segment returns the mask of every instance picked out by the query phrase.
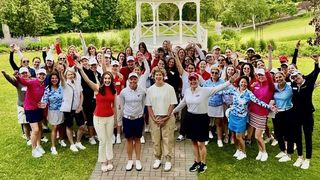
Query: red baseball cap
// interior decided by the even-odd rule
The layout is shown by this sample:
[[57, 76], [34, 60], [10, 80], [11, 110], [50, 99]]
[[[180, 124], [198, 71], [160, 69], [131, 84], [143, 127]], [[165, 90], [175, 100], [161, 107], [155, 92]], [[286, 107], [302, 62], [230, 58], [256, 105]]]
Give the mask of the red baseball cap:
[[199, 79], [199, 75], [193, 72], [189, 74], [188, 78], [189, 80], [193, 79], [197, 79], [198, 80]]
[[279, 59], [280, 63], [284, 63], [288, 62], [288, 57], [283, 55], [284, 56], [279, 56]]

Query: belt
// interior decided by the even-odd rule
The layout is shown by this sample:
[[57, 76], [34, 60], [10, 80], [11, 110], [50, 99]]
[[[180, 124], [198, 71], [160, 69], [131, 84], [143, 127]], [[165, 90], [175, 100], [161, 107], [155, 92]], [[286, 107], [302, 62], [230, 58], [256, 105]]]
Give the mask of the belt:
[[127, 115], [123, 115], [124, 118], [132, 120], [138, 119], [142, 117], [143, 116], [133, 116]]
[[278, 108], [278, 112], [283, 112], [291, 109], [293, 107], [287, 107], [289, 108], [279, 109]]

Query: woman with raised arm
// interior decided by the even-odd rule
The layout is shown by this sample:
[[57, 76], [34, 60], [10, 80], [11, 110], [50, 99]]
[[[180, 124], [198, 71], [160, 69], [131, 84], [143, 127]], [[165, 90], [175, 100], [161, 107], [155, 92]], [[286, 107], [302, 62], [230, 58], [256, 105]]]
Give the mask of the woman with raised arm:
[[195, 163], [189, 168], [189, 171], [193, 172], [198, 170], [199, 173], [203, 173], [207, 169], [206, 162], [206, 152], [205, 141], [208, 141], [209, 136], [208, 133], [209, 126], [208, 107], [208, 100], [211, 95], [221, 90], [230, 85], [230, 82], [227, 82], [215, 87], [199, 87], [199, 75], [195, 73], [190, 73], [188, 77], [190, 87], [186, 89], [184, 97], [177, 107], [173, 111], [173, 113], [179, 112], [187, 105], [187, 113], [185, 118], [186, 132], [186, 137], [192, 140], [192, 144]]
[[112, 161], [113, 157], [112, 136], [113, 134], [113, 129], [117, 124], [117, 117], [116, 96], [117, 96], [112, 73], [106, 70], [102, 75], [100, 83], [95, 83], [90, 80], [84, 72], [81, 64], [77, 63], [77, 67], [79, 70], [82, 76], [89, 86], [94, 92], [96, 96], [96, 103], [93, 120], [95, 129], [97, 133], [99, 140], [98, 162], [102, 162], [101, 169], [103, 172], [110, 171], [113, 169]]
[[[28, 68], [29, 74], [30, 72], [31, 77], [36, 77], [36, 73], [35, 70], [29, 67], [29, 59], [25, 57], [24, 58], [20, 50], [20, 49], [17, 45], [13, 44], [11, 45], [10, 46], [10, 52], [9, 61], [11, 66], [13, 70], [18, 71], [21, 67], [25, 67]], [[21, 55], [20, 67], [18, 67], [16, 63], [14, 61], [14, 52], [17, 51], [19, 55], [20, 57]]]
[[16, 72], [15, 71], [15, 76], [18, 82], [27, 87], [27, 90], [25, 95], [24, 106], [25, 113], [27, 122], [29, 122], [32, 131], [31, 132], [32, 154], [33, 157], [38, 158], [42, 156], [45, 152], [41, 146], [40, 143], [42, 127], [42, 123], [41, 122], [43, 119], [43, 110], [39, 108], [39, 104], [44, 93], [45, 89], [45, 83], [44, 83], [46, 75], [46, 70], [42, 69], [40, 69], [37, 73], [37, 78], [35, 79], [25, 79]]

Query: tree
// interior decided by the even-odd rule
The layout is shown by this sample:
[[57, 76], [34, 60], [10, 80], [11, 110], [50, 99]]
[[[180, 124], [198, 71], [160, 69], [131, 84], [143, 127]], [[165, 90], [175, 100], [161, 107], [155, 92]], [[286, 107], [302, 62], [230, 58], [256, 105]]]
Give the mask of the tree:
[[22, 1], [16, 0], [9, 1], [1, 1], [0, 14], [1, 23], [7, 24], [10, 28], [13, 35], [16, 36], [24, 36], [28, 35], [33, 36], [39, 35], [47, 29], [55, 29], [56, 25], [48, 3], [44, 0], [26, 0]]
[[[125, 27], [133, 27], [135, 23], [136, 19], [136, 13], [135, 11], [136, 5], [135, 1], [131, 0], [119, 0], [118, 3], [117, 7], [116, 12], [119, 18], [121, 24]], [[128, 8], [129, 7], [131, 8]]]
[[251, 16], [252, 25], [254, 30], [256, 26], [256, 21], [260, 21], [264, 20], [268, 18], [270, 14], [269, 8], [267, 2], [264, 0], [246, 0], [247, 8], [246, 8], [248, 12], [247, 12], [249, 16]]

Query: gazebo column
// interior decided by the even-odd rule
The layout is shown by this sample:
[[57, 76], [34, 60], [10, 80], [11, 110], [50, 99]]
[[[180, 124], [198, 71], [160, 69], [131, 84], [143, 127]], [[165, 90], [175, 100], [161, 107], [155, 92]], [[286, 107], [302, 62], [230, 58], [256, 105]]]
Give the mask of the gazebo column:
[[138, 34], [136, 36], [136, 42], [140, 42], [140, 39], [142, 35], [141, 28], [141, 4], [140, 2], [136, 2], [136, 10], [137, 22]]
[[182, 12], [184, 4], [183, 2], [180, 2], [178, 6], [179, 10], [179, 43], [182, 44], [182, 36], [183, 38], [182, 34], [183, 36], [182, 27], [183, 27], [182, 24]]
[[199, 35], [200, 29], [200, 0], [197, 0], [196, 3], [196, 12], [197, 18], [196, 16], [197, 26], [197, 38], [199, 42], [200, 40], [200, 33]]
[[156, 35], [157, 34], [156, 29], [156, 3], [152, 3], [152, 7], [153, 17], [153, 44], [155, 45], [157, 41], [156, 38], [157, 38]]
[[159, 38], [160, 33], [159, 24], [159, 8], [160, 4], [158, 4], [156, 8], [156, 15], [157, 29], [157, 35]]

